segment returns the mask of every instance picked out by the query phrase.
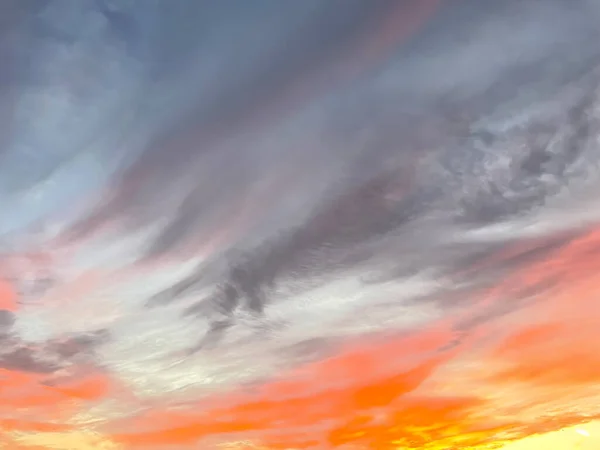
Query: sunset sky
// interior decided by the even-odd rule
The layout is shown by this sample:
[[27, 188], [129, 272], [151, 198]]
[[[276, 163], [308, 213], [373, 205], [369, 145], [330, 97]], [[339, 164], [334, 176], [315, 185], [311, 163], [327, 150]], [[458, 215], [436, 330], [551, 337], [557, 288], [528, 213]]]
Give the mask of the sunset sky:
[[600, 203], [600, 28], [600, 8], [595, 0], [301, 0], [0, 0], [0, 303], [0, 450], [176, 450], [199, 449], [322, 450], [551, 450], [600, 448]]

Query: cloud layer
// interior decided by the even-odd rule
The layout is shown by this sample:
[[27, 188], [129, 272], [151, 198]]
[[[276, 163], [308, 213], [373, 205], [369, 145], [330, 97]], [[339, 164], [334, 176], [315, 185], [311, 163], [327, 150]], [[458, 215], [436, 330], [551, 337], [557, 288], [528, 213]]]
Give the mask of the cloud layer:
[[[324, 448], [357, 442], [366, 448], [476, 446], [511, 440], [591, 419], [592, 380], [598, 375], [592, 335], [597, 314], [589, 302], [594, 293], [600, 115], [598, 108], [599, 9], [592, 0], [495, 2], [415, 0], [252, 1], [132, 0], [36, 0], [6, 3], [7, 21], [0, 21], [0, 53], [8, 63], [0, 72], [0, 105], [3, 129], [0, 151], [0, 363], [9, 390], [0, 403], [9, 407], [0, 424], [27, 448], [25, 432], [91, 442], [96, 438], [73, 431], [88, 422], [116, 447], [210, 445], [241, 439], [274, 448]], [[544, 407], [554, 412], [541, 422]]]

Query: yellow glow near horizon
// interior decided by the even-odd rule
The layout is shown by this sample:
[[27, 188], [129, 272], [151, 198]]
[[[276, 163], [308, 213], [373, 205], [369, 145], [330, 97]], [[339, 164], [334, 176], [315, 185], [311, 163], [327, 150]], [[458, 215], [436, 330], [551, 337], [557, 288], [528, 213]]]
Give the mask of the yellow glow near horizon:
[[595, 421], [587, 424], [566, 428], [559, 431], [529, 437], [507, 445], [502, 448], [502, 450], [596, 450], [600, 449], [600, 421]]

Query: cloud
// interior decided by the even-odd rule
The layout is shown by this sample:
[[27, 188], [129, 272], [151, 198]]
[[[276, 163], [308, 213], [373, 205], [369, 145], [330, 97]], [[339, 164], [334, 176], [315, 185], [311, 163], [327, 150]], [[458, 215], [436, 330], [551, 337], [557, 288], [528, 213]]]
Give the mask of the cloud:
[[[108, 443], [125, 446], [214, 444], [239, 438], [275, 448], [359, 443], [378, 449], [393, 443], [411, 448], [484, 447], [579, 423], [596, 414], [585, 401], [598, 370], [590, 299], [594, 298], [598, 165], [598, 8], [590, 1], [507, 1], [490, 5], [475, 1], [331, 1], [275, 2], [131, 0], [127, 2], [53, 0], [35, 5], [0, 36], [0, 51], [13, 63], [0, 92], [5, 133], [0, 154], [0, 304], [6, 324], [0, 340], [0, 365], [11, 392], [2, 393], [0, 425], [27, 445], [17, 431], [46, 433], [62, 440], [81, 423], [99, 423]], [[136, 416], [139, 406], [157, 405]]]

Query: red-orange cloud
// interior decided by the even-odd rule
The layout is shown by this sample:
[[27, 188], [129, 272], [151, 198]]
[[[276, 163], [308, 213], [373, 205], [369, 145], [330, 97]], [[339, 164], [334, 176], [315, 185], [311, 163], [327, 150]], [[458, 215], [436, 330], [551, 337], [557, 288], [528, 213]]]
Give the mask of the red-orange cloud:
[[[600, 397], [596, 386], [600, 376], [600, 343], [597, 338], [600, 313], [596, 300], [600, 287], [595, 275], [600, 263], [600, 252], [590, 251], [600, 247], [600, 232], [596, 230], [567, 241], [541, 260], [526, 263], [474, 299], [473, 307], [413, 333], [350, 345], [334, 357], [301, 367], [272, 381], [204, 400], [184, 410], [172, 411], [156, 407], [129, 419], [103, 425], [103, 436], [125, 449], [203, 445], [207, 448], [229, 442], [246, 442], [246, 448], [289, 448], [436, 449], [457, 448], [490, 449], [540, 433], [545, 433], [588, 421], [598, 416], [596, 404]], [[6, 432], [51, 433], [79, 430], [68, 422], [86, 404], [116, 393], [115, 384], [104, 376], [89, 377], [68, 385], [44, 386], [40, 377], [4, 371], [0, 391], [1, 428]], [[514, 294], [550, 278], [552, 282], [525, 303]], [[14, 419], [15, 408], [30, 408], [47, 421]], [[455, 327], [473, 317], [488, 317], [474, 322], [467, 330]], [[514, 302], [515, 310], [496, 308], [504, 302]], [[502, 312], [485, 316], [488, 310]]]

